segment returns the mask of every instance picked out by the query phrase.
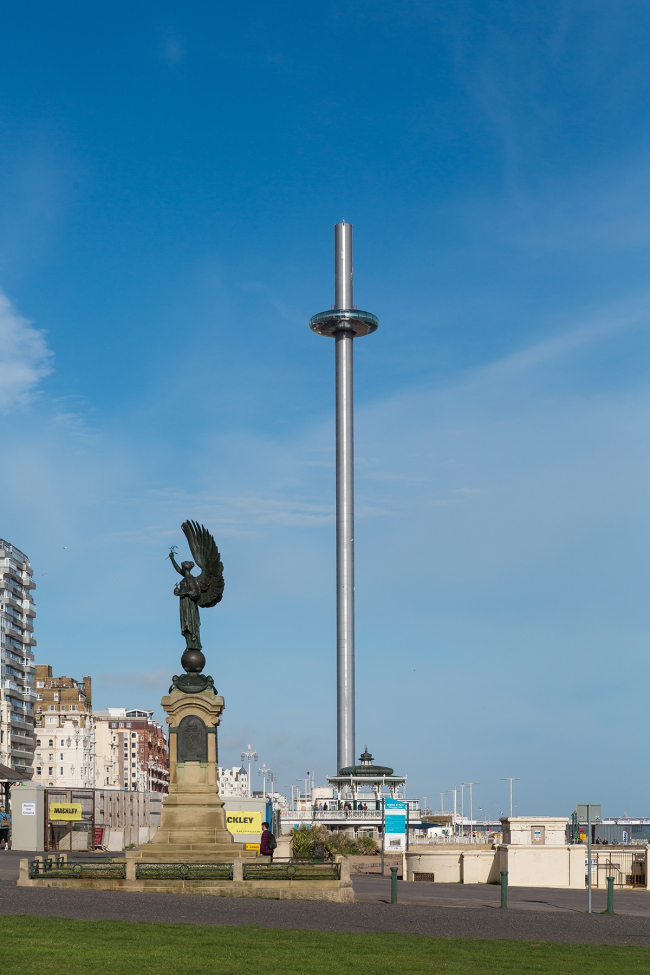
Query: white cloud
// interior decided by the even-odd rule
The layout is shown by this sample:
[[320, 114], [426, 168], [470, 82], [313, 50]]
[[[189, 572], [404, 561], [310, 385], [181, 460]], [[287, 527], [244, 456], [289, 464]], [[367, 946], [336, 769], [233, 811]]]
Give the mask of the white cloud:
[[39, 382], [52, 371], [53, 354], [49, 349], [45, 340], [44, 332], [33, 327], [32, 323], [18, 315], [6, 295], [0, 291], [0, 410], [5, 412], [16, 407], [24, 406], [29, 400]]

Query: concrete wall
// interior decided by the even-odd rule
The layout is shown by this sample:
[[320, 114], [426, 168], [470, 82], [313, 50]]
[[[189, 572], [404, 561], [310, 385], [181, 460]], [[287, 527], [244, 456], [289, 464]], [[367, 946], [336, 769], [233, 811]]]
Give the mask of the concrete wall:
[[585, 845], [545, 846], [528, 846], [516, 845], [503, 845], [498, 848], [499, 870], [508, 870], [508, 886], [545, 887], [570, 887], [585, 889], [585, 859], [586, 849]]
[[437, 849], [426, 852], [405, 853], [407, 880], [414, 880], [415, 873], [433, 874], [435, 883], [459, 883], [462, 878], [462, 849], [457, 847]]
[[500, 870], [507, 870], [509, 886], [576, 888], [585, 888], [585, 846], [533, 845], [513, 844], [487, 849], [452, 846], [447, 848], [438, 846], [405, 854], [407, 881], [415, 880], [415, 874], [432, 875], [435, 883], [500, 883]]

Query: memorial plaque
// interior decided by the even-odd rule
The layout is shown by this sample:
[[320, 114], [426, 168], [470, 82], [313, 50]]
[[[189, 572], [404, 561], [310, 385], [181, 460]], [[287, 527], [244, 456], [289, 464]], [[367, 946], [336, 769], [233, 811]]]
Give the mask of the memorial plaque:
[[177, 762], [184, 762], [196, 761], [201, 762], [207, 762], [208, 758], [207, 751], [207, 729], [205, 724], [197, 715], [188, 715], [182, 719], [178, 727]]

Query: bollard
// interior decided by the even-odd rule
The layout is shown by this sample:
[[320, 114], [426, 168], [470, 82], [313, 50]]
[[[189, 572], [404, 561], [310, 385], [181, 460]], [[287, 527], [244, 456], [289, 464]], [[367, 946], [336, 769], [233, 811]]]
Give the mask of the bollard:
[[397, 880], [398, 866], [390, 866], [391, 874], [391, 904], [397, 903]]
[[502, 909], [507, 909], [507, 905], [508, 877], [508, 871], [500, 871], [501, 879], [501, 905], [500, 905]]
[[606, 877], [607, 885], [607, 905], [606, 914], [614, 914], [614, 877]]

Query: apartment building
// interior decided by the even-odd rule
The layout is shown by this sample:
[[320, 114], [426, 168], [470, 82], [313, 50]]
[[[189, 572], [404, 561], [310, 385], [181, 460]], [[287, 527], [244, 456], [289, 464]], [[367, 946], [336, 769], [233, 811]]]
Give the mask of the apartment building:
[[105, 769], [103, 786], [110, 785], [131, 791], [167, 793], [169, 784], [169, 762], [166, 736], [161, 724], [153, 719], [153, 710], [109, 708], [105, 711], [96, 711], [94, 715], [96, 735], [96, 747], [97, 763]]
[[226, 768], [218, 767], [218, 791], [221, 796], [234, 797], [248, 797], [248, 775], [245, 768], [236, 766], [231, 768]]
[[31, 592], [35, 587], [31, 565], [26, 555], [10, 542], [0, 538], [0, 763], [32, 776], [35, 744], [34, 725], [34, 709], [36, 694], [33, 686], [35, 673], [33, 647], [37, 645], [33, 635], [33, 620], [36, 614]]
[[35, 717], [36, 749], [34, 761], [34, 780], [49, 787], [70, 788], [95, 788], [95, 739], [91, 692], [91, 677], [84, 677], [81, 681], [65, 676], [54, 678], [51, 665], [36, 665], [36, 712]]

